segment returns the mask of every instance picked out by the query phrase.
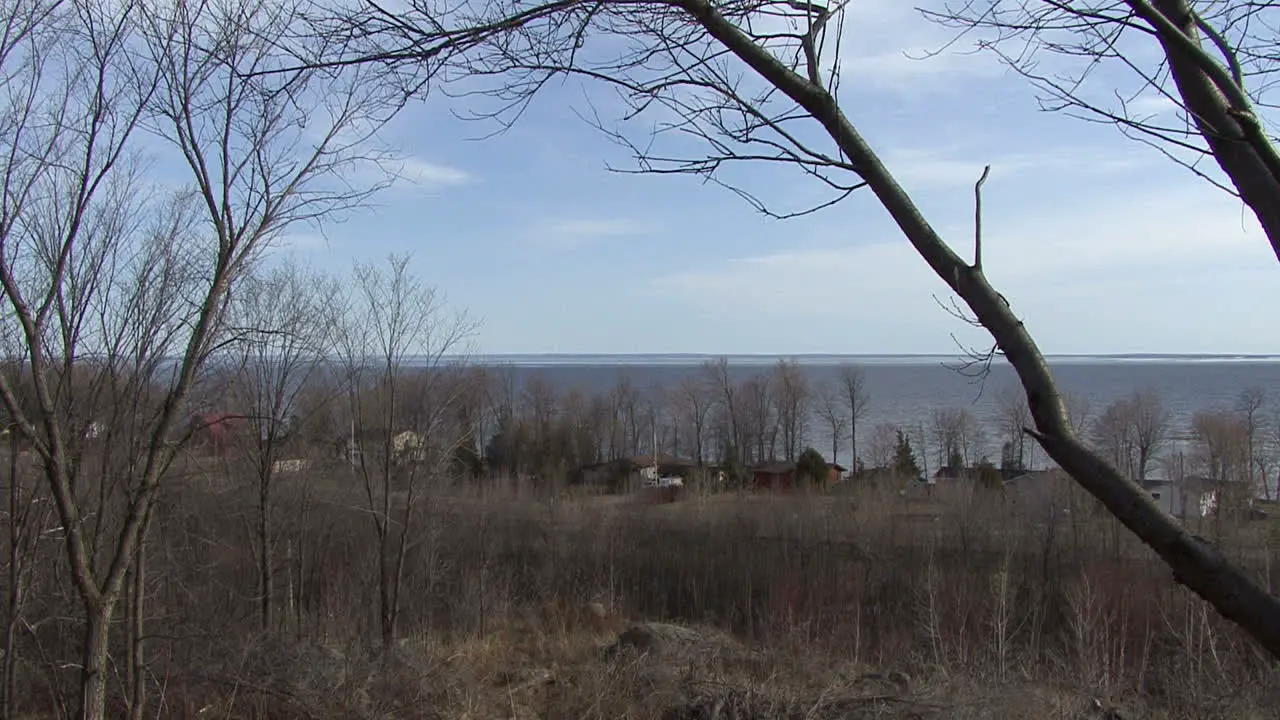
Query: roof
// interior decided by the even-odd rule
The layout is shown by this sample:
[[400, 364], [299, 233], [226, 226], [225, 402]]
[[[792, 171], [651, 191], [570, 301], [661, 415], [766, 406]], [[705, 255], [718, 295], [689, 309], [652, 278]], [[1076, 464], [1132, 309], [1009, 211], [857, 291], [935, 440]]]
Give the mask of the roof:
[[1218, 483], [1211, 478], [1195, 475], [1188, 475], [1177, 481], [1168, 478], [1146, 479], [1140, 484], [1143, 488], [1149, 490], [1174, 486], [1187, 490], [1209, 490], [1215, 488]]
[[1006, 480], [1006, 484], [1022, 483], [1040, 481], [1045, 481], [1055, 479], [1066, 479], [1070, 477], [1066, 472], [1058, 468], [1050, 468], [1052, 469], [1029, 471], [1016, 475]]
[[[796, 461], [777, 461], [771, 462], [763, 463], [752, 468], [752, 472], [760, 472], [770, 474], [779, 474], [794, 471], [797, 467]], [[828, 470], [835, 470], [842, 473], [847, 471], [847, 468], [837, 463], [827, 463]]]
[[772, 462], [758, 465], [751, 470], [755, 472], [771, 474], [780, 474], [794, 471], [796, 468], [796, 462]]

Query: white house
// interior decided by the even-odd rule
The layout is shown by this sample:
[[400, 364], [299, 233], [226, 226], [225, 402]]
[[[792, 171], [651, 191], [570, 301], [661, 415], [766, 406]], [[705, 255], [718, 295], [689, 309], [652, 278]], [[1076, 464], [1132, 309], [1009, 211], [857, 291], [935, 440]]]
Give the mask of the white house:
[[1201, 518], [1210, 516], [1217, 510], [1218, 500], [1217, 493], [1211, 482], [1204, 478], [1193, 476], [1188, 476], [1176, 483], [1167, 479], [1148, 479], [1142, 483], [1143, 487], [1163, 510], [1177, 518]]

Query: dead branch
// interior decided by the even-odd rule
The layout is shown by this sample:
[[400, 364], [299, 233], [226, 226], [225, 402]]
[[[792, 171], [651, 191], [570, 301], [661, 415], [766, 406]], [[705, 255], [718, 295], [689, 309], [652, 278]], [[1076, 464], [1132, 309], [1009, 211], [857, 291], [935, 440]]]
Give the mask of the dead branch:
[[975, 202], [975, 217], [974, 258], [973, 269], [982, 272], [982, 238], [981, 189], [988, 177], [990, 170], [990, 165], [986, 165], [980, 177], [975, 184], [974, 188]]
[[[1276, 105], [1269, 97], [1280, 58], [1274, 51], [1277, 25], [1272, 4], [1232, 0], [1211, 4], [1211, 15], [1197, 11], [1188, 0], [1124, 0], [1110, 3], [1026, 2], [996, 0], [981, 5], [963, 2], [921, 12], [932, 21], [958, 30], [957, 37], [977, 35], [977, 47], [991, 52], [1042, 90], [1041, 107], [1096, 122], [1111, 123], [1127, 136], [1149, 146], [1206, 181], [1241, 198], [1253, 210], [1280, 259], [1280, 156], [1258, 110]], [[1107, 91], [1113, 98], [1095, 99], [1097, 83], [1087, 86], [1084, 80], [1107, 64], [1121, 68], [1137, 81], [1133, 88], [1116, 87]], [[1169, 102], [1179, 122], [1162, 121], [1157, 114], [1134, 111], [1133, 101], [1141, 97]], [[1049, 75], [1037, 69], [1039, 57], [1047, 53], [1078, 66], [1069, 73]], [[1155, 41], [1162, 54], [1158, 61], [1142, 59], [1140, 48]], [[1202, 47], [1201, 36], [1207, 37], [1222, 58], [1220, 62]], [[1202, 168], [1202, 160], [1212, 156], [1218, 169]]]
[[[805, 127], [809, 135], [787, 130], [795, 138], [823, 135], [833, 148], [824, 154], [840, 158], [880, 201], [918, 254], [964, 303], [993, 338], [997, 349], [1018, 373], [1041, 444], [1050, 456], [1168, 564], [1177, 579], [1245, 629], [1274, 656], [1280, 657], [1280, 602], [1213, 547], [1198, 542], [1143, 491], [1079, 440], [1046, 360], [1028, 330], [982, 272], [965, 262], [936, 232], [825, 86], [814, 82], [803, 64], [799, 31], [789, 32], [779, 3], [713, 3], [706, 0], [673, 0], [668, 2], [540, 5], [485, 3], [472, 16], [447, 18], [418, 5], [413, 25], [425, 45], [443, 36], [436, 28], [460, 19], [477, 28], [505, 25], [511, 30], [477, 43], [462, 69], [473, 78], [496, 80], [491, 96], [504, 101], [497, 114], [524, 107], [551, 76], [570, 74], [586, 77], [624, 79], [627, 86], [647, 88], [633, 108], [635, 113], [669, 111], [688, 101], [695, 110], [693, 124], [681, 115], [665, 121], [678, 128], [694, 128], [694, 136], [722, 141], [721, 130], [739, 144], [764, 134], [778, 140], [777, 128], [789, 122]], [[1188, 56], [1173, 71], [1184, 89], [1201, 77], [1190, 101], [1203, 137], [1224, 165], [1225, 141], [1212, 133], [1229, 110], [1198, 66], [1188, 71]], [[1116, 42], [1124, 30], [1149, 35], [1155, 30], [1125, 15], [1100, 13], [1102, 18], [1069, 14], [1060, 26], [1068, 32], [1085, 31], [1100, 36], [1098, 43], [1080, 48], [1086, 58], [1115, 57]], [[1262, 219], [1280, 254], [1280, 204], [1238, 181], [1237, 187]], [[620, 51], [617, 45], [590, 56], [588, 24], [596, 37], [626, 39]], [[708, 94], [690, 79], [718, 86], [709, 111], [696, 103]], [[734, 126], [714, 122], [733, 111], [748, 121]], [[755, 123], [756, 112], [732, 105], [745, 99], [771, 122]], [[1256, 154], [1241, 161], [1258, 165]], [[1274, 211], [1274, 223], [1262, 216]]]

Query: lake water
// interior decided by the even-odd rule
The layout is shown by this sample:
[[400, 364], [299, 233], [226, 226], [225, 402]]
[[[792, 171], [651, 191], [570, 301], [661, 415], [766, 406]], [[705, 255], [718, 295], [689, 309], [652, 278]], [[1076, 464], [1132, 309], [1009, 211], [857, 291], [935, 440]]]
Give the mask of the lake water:
[[[1175, 433], [1186, 433], [1193, 413], [1203, 409], [1230, 409], [1245, 388], [1262, 388], [1269, 398], [1262, 414], [1269, 420], [1280, 414], [1280, 357], [1179, 356], [1079, 357], [1050, 358], [1053, 373], [1061, 389], [1087, 398], [1094, 417], [1111, 401], [1142, 388], [1157, 391], [1173, 418]], [[891, 423], [908, 428], [927, 427], [936, 408], [966, 407], [985, 423], [988, 435], [997, 435], [999, 391], [1017, 383], [1012, 369], [1001, 361], [994, 363], [985, 382], [979, 383], [957, 370], [964, 362], [960, 356], [795, 356], [811, 383], [837, 382], [841, 364], [854, 364], [862, 368], [871, 402], [859, 426], [860, 443], [878, 423]], [[506, 366], [518, 381], [538, 372], [564, 391], [574, 386], [589, 393], [607, 392], [625, 373], [640, 390], [650, 392], [674, 386], [689, 375], [703, 372], [700, 364], [709, 358], [690, 355], [585, 355], [519, 356], [511, 355], [486, 358], [486, 364]], [[740, 378], [769, 369], [781, 356], [728, 356], [733, 376]], [[830, 435], [815, 421], [808, 442], [830, 456]], [[998, 463], [999, 451], [993, 440], [987, 447], [988, 454]], [[842, 455], [849, 451], [845, 440]]]

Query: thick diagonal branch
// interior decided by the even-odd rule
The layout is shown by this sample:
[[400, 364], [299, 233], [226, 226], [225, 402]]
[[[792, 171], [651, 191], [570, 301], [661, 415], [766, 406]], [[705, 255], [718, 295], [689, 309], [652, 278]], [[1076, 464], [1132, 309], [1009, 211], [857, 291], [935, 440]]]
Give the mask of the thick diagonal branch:
[[1040, 441], [1048, 454], [1171, 567], [1175, 579], [1212, 604], [1221, 614], [1240, 625], [1274, 656], [1280, 658], [1280, 603], [1209, 544], [1199, 541], [1159, 508], [1137, 485], [1123, 477], [1077, 438], [1046, 361], [1030, 334], [979, 269], [966, 264], [941, 238], [827, 92], [786, 67], [719, 14], [706, 0], [685, 0], [682, 4], [714, 36], [748, 65], [813, 115], [842, 149], [920, 255], [966, 304], [989, 332], [1018, 375], [1024, 389]]

